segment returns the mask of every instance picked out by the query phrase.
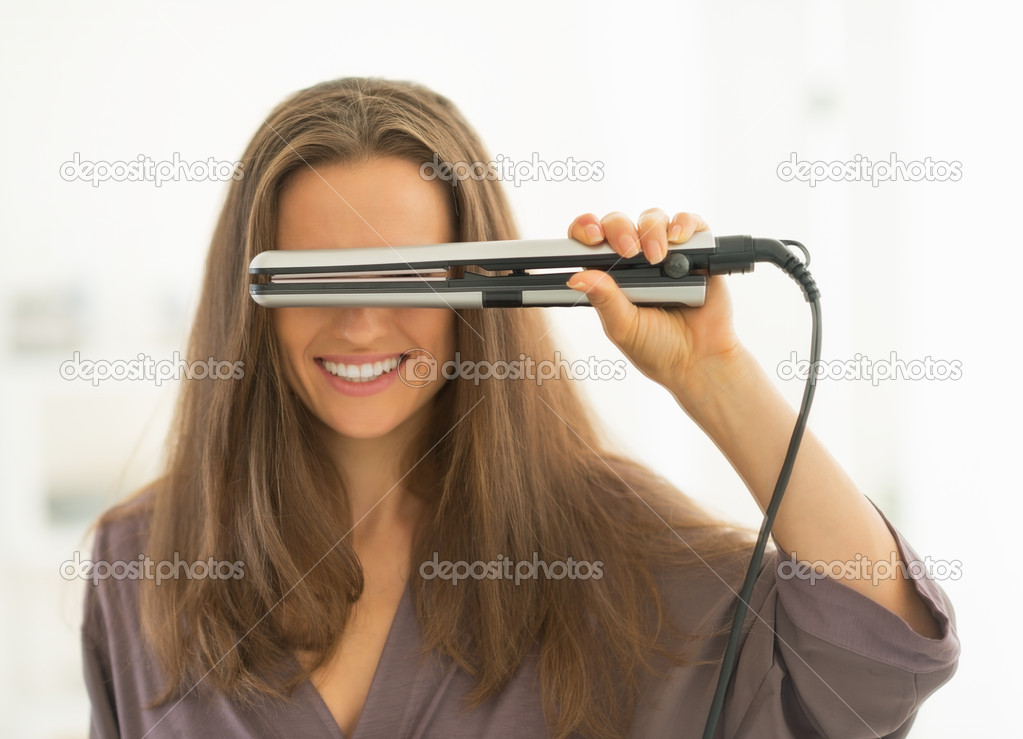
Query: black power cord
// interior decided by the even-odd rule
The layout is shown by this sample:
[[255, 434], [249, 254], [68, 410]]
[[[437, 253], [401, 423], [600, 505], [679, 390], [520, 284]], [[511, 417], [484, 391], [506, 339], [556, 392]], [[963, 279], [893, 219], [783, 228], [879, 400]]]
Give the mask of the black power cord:
[[[770, 262], [779, 267], [799, 284], [811, 309], [811, 330], [810, 367], [800, 408], [776, 485], [765, 515], [741, 591], [738, 595], [730, 634], [723, 658], [717, 686], [702, 739], [713, 739], [734, 668], [738, 646], [751, 595], [758, 576], [767, 541], [783, 496], [789, 481], [804, 431], [816, 386], [816, 369], [819, 361], [821, 336], [819, 290], [806, 267], [809, 263], [809, 253], [800, 242], [788, 240], [777, 241], [746, 236], [717, 237], [716, 253], [707, 256], [705, 264], [694, 264], [694, 268], [706, 270], [708, 274], [727, 274], [752, 271], [754, 262]], [[798, 247], [806, 257], [805, 263], [798, 260], [788, 246]]]

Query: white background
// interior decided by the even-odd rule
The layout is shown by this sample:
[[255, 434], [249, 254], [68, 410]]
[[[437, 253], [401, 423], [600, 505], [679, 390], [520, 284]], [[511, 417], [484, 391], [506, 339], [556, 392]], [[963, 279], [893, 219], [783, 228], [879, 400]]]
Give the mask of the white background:
[[[0, 573], [0, 736], [62, 738], [85, 736], [88, 716], [76, 641], [83, 584], [60, 578], [59, 565], [76, 551], [89, 556], [85, 530], [95, 514], [153, 476], [177, 387], [112, 381], [99, 386], [61, 380], [57, 369], [76, 351], [91, 359], [168, 358], [183, 346], [212, 229], [227, 188], [220, 182], [66, 182], [58, 169], [77, 152], [88, 160], [237, 160], [264, 116], [287, 94], [325, 79], [359, 74], [416, 80], [452, 98], [480, 133], [493, 157], [602, 161], [604, 179], [590, 182], [529, 182], [507, 188], [524, 238], [562, 237], [571, 219], [585, 211], [638, 213], [650, 206], [700, 212], [717, 232], [799, 239], [813, 251], [812, 271], [822, 290], [825, 359], [937, 359], [962, 363], [959, 381], [821, 381], [810, 426], [922, 555], [961, 563], [962, 578], [941, 583], [955, 603], [963, 649], [959, 673], [920, 712], [913, 737], [1006, 736], [1020, 695], [1015, 545], [1019, 518], [1020, 310], [1020, 10], [1010, 3], [808, 2], [518, 3], [511, 5], [439, 3], [141, 4], [7, 3], [0, 12], [0, 266]], [[589, 382], [586, 388], [624, 447], [715, 509], [755, 527], [760, 513], [728, 465], [662, 390], [633, 371], [625, 383]], [[730, 281], [741, 336], [771, 372], [792, 354], [808, 357], [809, 315], [794, 282], [764, 267]], [[795, 152], [801, 160], [941, 160], [962, 163], [958, 182], [783, 182], [776, 171]], [[566, 355], [615, 358], [592, 310], [552, 312]], [[795, 404], [802, 383], [777, 381]]]

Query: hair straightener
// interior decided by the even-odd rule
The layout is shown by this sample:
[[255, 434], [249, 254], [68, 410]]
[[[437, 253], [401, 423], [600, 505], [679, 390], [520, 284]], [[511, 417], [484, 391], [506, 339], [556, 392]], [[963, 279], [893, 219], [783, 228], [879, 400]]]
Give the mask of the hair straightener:
[[[699, 231], [683, 244], [669, 245], [665, 259], [653, 266], [642, 253], [630, 258], [621, 257], [606, 242], [592, 247], [571, 239], [522, 241], [500, 241], [328, 250], [269, 250], [256, 255], [250, 264], [250, 295], [259, 304], [268, 308], [325, 306], [352, 307], [496, 308], [589, 305], [585, 295], [565, 285], [572, 273], [581, 269], [600, 269], [609, 273], [631, 301], [644, 306], [703, 306], [708, 275], [750, 272], [757, 261], [774, 263], [798, 282], [811, 309], [811, 367], [820, 360], [820, 294], [808, 270], [809, 254], [800, 242], [739, 236], [714, 236], [708, 231]], [[787, 451], [740, 593], [703, 738], [713, 739], [734, 666], [743, 625], [768, 538], [796, 458], [816, 386], [816, 372], [809, 372], [800, 408]], [[804, 263], [788, 247], [797, 246], [805, 256]]]
[[[250, 285], [251, 297], [265, 307], [351, 306], [460, 308], [586, 306], [588, 299], [565, 284], [571, 272], [583, 269], [607, 270], [631, 301], [640, 305], [676, 305], [699, 306], [704, 302], [707, 275], [752, 270], [756, 241], [747, 237], [713, 237], [709, 231], [696, 232], [686, 244], [670, 245], [665, 259], [652, 266], [642, 253], [630, 258], [620, 257], [606, 242], [592, 247], [572, 239], [476, 242], [414, 246], [361, 248], [330, 250], [288, 250], [260, 252], [250, 263], [250, 274], [268, 278], [265, 282]], [[463, 267], [461, 276], [453, 276], [454, 267]]]

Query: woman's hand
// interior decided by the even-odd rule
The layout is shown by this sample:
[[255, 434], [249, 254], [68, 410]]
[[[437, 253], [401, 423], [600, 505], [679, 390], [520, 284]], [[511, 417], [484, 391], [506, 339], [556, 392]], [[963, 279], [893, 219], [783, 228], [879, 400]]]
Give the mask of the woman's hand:
[[[607, 336], [643, 374], [668, 388], [684, 407], [705, 397], [709, 380], [729, 382], [722, 374], [734, 370], [744, 375], [744, 351], [734, 332], [731, 303], [723, 277], [715, 276], [708, 280], [705, 304], [701, 307], [639, 307], [631, 303], [612, 278], [600, 270], [587, 270], [571, 276], [568, 286], [586, 293], [590, 302], [597, 310]], [[569, 236], [586, 244], [595, 245], [605, 240], [623, 257], [635, 256], [641, 249], [653, 265], [664, 259], [668, 245], [685, 243], [697, 232], [709, 227], [699, 215], [679, 212], [670, 220], [664, 211], [655, 208], [643, 212], [637, 225], [621, 212], [613, 212], [599, 220], [592, 212], [575, 218], [569, 229]]]
[[[725, 455], [748, 486], [763, 511], [769, 505], [796, 414], [760, 366], [740, 344], [733, 330], [731, 304], [722, 276], [709, 278], [705, 306], [672, 308], [638, 307], [630, 302], [611, 277], [596, 269], [573, 274], [568, 286], [586, 292], [610, 338], [645, 375], [665, 386]], [[878, 512], [808, 429], [773, 528], [774, 541], [786, 552], [802, 561], [890, 561], [901, 556], [894, 538]], [[637, 228], [623, 213], [612, 213], [600, 221], [592, 213], [578, 217], [569, 228], [569, 236], [592, 246], [606, 239], [616, 252], [628, 258], [643, 250], [651, 264], [662, 261], [668, 243], [683, 243], [708, 225], [697, 215], [680, 213], [670, 220], [659, 208], [643, 212]], [[938, 639], [942, 633], [939, 625], [908, 579], [846, 579], [848, 585], [897, 614], [921, 635]]]

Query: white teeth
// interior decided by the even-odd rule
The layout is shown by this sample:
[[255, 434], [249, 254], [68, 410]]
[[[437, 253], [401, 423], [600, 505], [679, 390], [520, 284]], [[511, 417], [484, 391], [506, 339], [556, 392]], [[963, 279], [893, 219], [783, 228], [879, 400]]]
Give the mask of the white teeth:
[[323, 360], [323, 366], [332, 374], [351, 382], [365, 382], [374, 380], [383, 374], [392, 371], [398, 366], [399, 358], [396, 357], [374, 363], [365, 363], [361, 365], [336, 363]]

